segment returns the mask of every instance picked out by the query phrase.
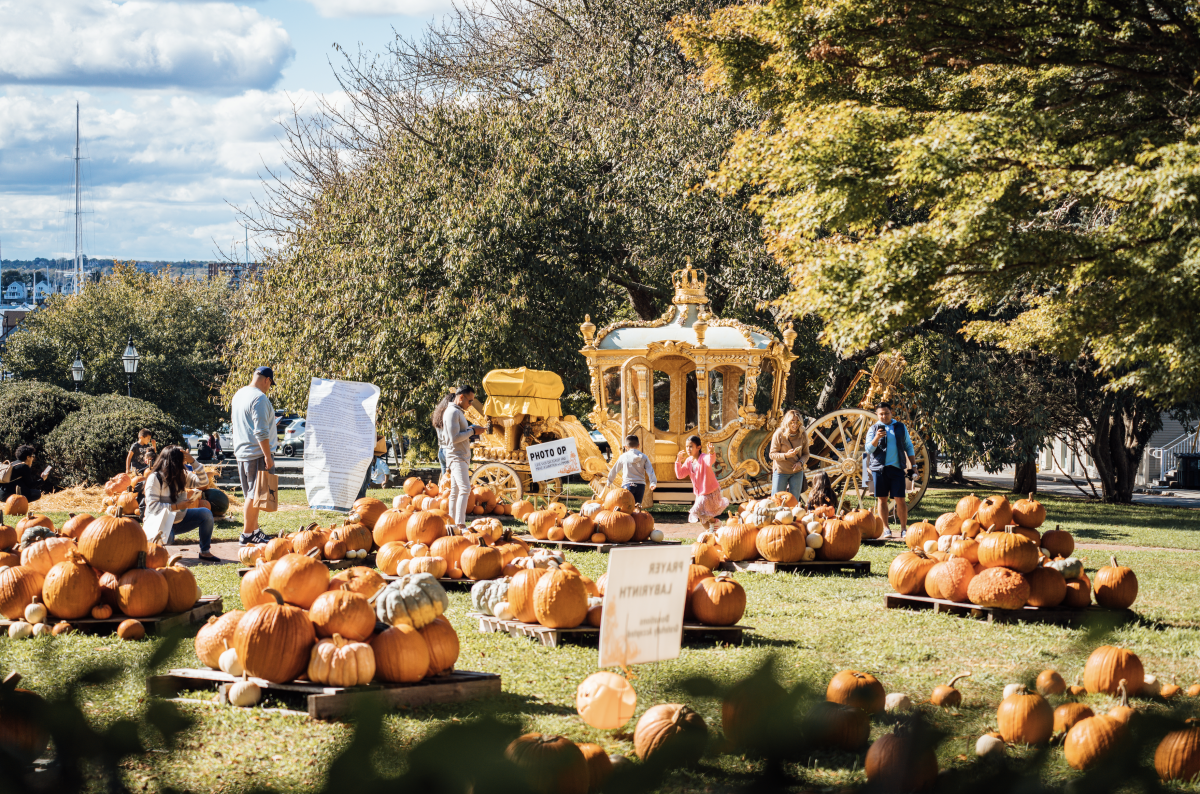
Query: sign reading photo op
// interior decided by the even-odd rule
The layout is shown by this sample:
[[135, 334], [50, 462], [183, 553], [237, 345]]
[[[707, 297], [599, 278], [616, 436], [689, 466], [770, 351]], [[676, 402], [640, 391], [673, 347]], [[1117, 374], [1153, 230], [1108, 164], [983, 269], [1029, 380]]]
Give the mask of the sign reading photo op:
[[581, 469], [575, 441], [572, 437], [527, 447], [527, 451], [532, 480], [539, 481], [567, 476], [580, 473]]
[[665, 546], [648, 548], [616, 548], [610, 552], [601, 624], [599, 666], [604, 667], [636, 664], [678, 658], [681, 646], [688, 568], [692, 560], [691, 546]]
[[315, 378], [311, 380], [306, 422], [304, 453], [304, 476], [307, 499], [311, 508], [346, 512], [351, 508], [373, 459], [376, 410], [380, 391], [374, 384]]

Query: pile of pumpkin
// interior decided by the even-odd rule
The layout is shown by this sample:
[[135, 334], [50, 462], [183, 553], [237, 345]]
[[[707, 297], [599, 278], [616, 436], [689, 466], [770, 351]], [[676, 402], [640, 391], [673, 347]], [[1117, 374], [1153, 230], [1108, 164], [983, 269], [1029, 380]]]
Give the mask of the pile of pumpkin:
[[[105, 482], [101, 508], [104, 513], [115, 516], [119, 511], [126, 515], [139, 515], [138, 495], [135, 490], [148, 477], [148, 472], [136, 473], [132, 475], [122, 472]], [[229, 496], [215, 486], [204, 490], [188, 489], [187, 494], [189, 498], [188, 507], [209, 509], [215, 518], [222, 518], [227, 512], [230, 505]]]
[[[375, 681], [410, 683], [451, 670], [459, 655], [459, 636], [443, 614], [450, 603], [442, 585], [428, 573], [409, 574], [389, 582], [371, 568], [357, 566], [334, 573], [313, 555], [291, 552], [276, 560], [261, 561], [241, 580], [240, 593], [244, 609], [213, 618], [196, 634], [195, 651], [201, 663], [234, 676], [252, 676], [279, 684], [303, 678], [315, 683], [343, 687], [363, 685]], [[228, 697], [233, 705], [252, 705], [262, 693], [248, 680]]]
[[[412, 503], [416, 510], [440, 509], [449, 512], [449, 503], [448, 499], [450, 490], [449, 474], [442, 476], [441, 483], [426, 482], [417, 477], [410, 477], [404, 481], [402, 488], [404, 493], [393, 501], [395, 506]], [[488, 515], [513, 515], [514, 505], [504, 504], [491, 489], [480, 487], [473, 487], [468, 495], [467, 514], [479, 516]], [[525, 501], [531, 510], [532, 505]]]
[[[190, 610], [202, 594], [190, 569], [177, 564], [179, 557], [169, 558], [165, 546], [148, 543], [140, 522], [119, 513], [114, 516], [73, 515], [58, 531], [46, 515], [28, 515], [14, 527], [0, 525], [0, 615], [17, 622], [10, 624], [9, 635], [15, 638], [69, 630], [69, 621], [85, 618], [107, 619], [122, 614], [129, 618], [118, 627], [118, 635], [126, 639], [141, 639], [145, 630], [137, 619]], [[46, 621], [53, 618], [61, 623], [51, 628]]]
[[1110, 609], [1127, 609], [1136, 599], [1138, 588], [1137, 577], [1130, 568], [1118, 565], [1116, 559], [1096, 572], [1094, 585], [1085, 572], [1081, 561], [1073, 556], [1074, 537], [1059, 528], [1040, 533], [1046, 509], [1031, 496], [1011, 506], [1005, 496], [994, 496], [982, 500], [972, 494], [960, 500], [954, 512], [941, 515], [935, 524], [920, 521], [909, 528], [905, 541], [911, 550], [898, 555], [889, 568], [888, 581], [902, 595], [927, 595], [934, 598], [1011, 610], [1027, 606], [1084, 608], [1091, 605], [1093, 594], [1100, 605]]
[[699, 535], [694, 552], [694, 561], [711, 569], [726, 561], [746, 561], [759, 559], [783, 563], [804, 562], [816, 560], [843, 561], [850, 560], [858, 553], [862, 540], [878, 536], [878, 526], [874, 514], [864, 510], [852, 511], [838, 517], [832, 507], [822, 507], [811, 511], [798, 504], [794, 496], [785, 491], [765, 499], [749, 501], [715, 533], [706, 532]]
[[662, 531], [656, 529], [652, 514], [641, 509], [632, 493], [624, 488], [613, 488], [603, 495], [602, 500], [590, 500], [583, 503], [578, 513], [572, 513], [560, 502], [550, 502], [543, 510], [534, 510], [532, 505], [525, 509], [526, 503], [514, 503], [514, 516], [528, 523], [530, 535], [538, 540], [602, 543], [626, 543], [661, 542], [664, 538]]
[[[570, 563], [565, 562], [561, 553], [538, 549], [526, 558], [518, 558], [505, 567], [502, 578], [476, 583], [471, 589], [472, 610], [482, 615], [554, 628], [573, 628], [586, 624], [600, 628], [607, 573], [593, 581]], [[688, 570], [685, 616], [705, 625], [734, 626], [744, 615], [747, 595], [741, 585], [726, 575], [714, 575], [712, 569], [693, 563]]]

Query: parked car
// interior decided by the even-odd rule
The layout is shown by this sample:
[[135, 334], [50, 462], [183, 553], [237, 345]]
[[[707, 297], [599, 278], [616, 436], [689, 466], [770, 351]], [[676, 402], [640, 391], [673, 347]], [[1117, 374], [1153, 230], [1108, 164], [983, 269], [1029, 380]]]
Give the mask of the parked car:
[[303, 454], [306, 423], [303, 418], [297, 418], [289, 424], [283, 432], [283, 438], [277, 449], [283, 456], [290, 457]]
[[202, 439], [207, 438], [207, 434], [190, 427], [184, 426], [180, 428], [184, 438], [186, 447], [191, 450], [197, 450]]
[[595, 430], [590, 430], [589, 435], [590, 439], [596, 444], [600, 452], [611, 457], [611, 452], [609, 444], [603, 434]]
[[296, 420], [301, 418], [297, 413], [285, 413], [278, 410], [275, 412], [276, 418], [276, 435], [283, 434], [288, 426]]

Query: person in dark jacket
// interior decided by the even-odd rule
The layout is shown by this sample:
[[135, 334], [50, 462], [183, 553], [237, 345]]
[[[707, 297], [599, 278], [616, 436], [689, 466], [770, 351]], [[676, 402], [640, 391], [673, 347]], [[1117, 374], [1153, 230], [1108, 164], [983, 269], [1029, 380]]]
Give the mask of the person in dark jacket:
[[889, 499], [894, 499], [896, 513], [902, 538], [907, 525], [907, 510], [906, 499], [907, 483], [906, 470], [916, 455], [910, 436], [904, 424], [894, 419], [890, 402], [881, 402], [876, 410], [878, 421], [868, 430], [865, 450], [873, 488], [877, 501], [877, 511], [886, 528], [883, 538], [895, 538], [888, 524], [889, 512]]
[[46, 478], [43, 473], [36, 472], [33, 468], [36, 451], [32, 445], [20, 445], [16, 451], [17, 462], [13, 465], [9, 483], [0, 484], [0, 500], [5, 500], [10, 496], [19, 493], [31, 503], [40, 498]]

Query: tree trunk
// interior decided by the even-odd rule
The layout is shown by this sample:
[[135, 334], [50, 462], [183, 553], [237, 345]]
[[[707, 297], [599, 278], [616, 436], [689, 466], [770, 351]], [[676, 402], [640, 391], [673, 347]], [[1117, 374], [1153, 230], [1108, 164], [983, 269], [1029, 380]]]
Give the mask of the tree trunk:
[[1092, 435], [1088, 448], [1101, 482], [1103, 501], [1111, 503], [1131, 503], [1138, 466], [1150, 437], [1161, 425], [1161, 409], [1150, 401], [1125, 392], [1116, 394], [1108, 394], [1101, 400], [1094, 416], [1089, 417]]
[[1012, 491], [1021, 494], [1031, 494], [1037, 492], [1037, 459], [1031, 456], [1016, 466], [1014, 476]]
[[626, 286], [631, 306], [640, 320], [645, 321], [654, 320], [662, 314], [651, 292], [631, 284]]
[[961, 462], [957, 460], [951, 460], [951, 470], [947, 478], [948, 482], [959, 483], [964, 483], [965, 479], [963, 475]]

